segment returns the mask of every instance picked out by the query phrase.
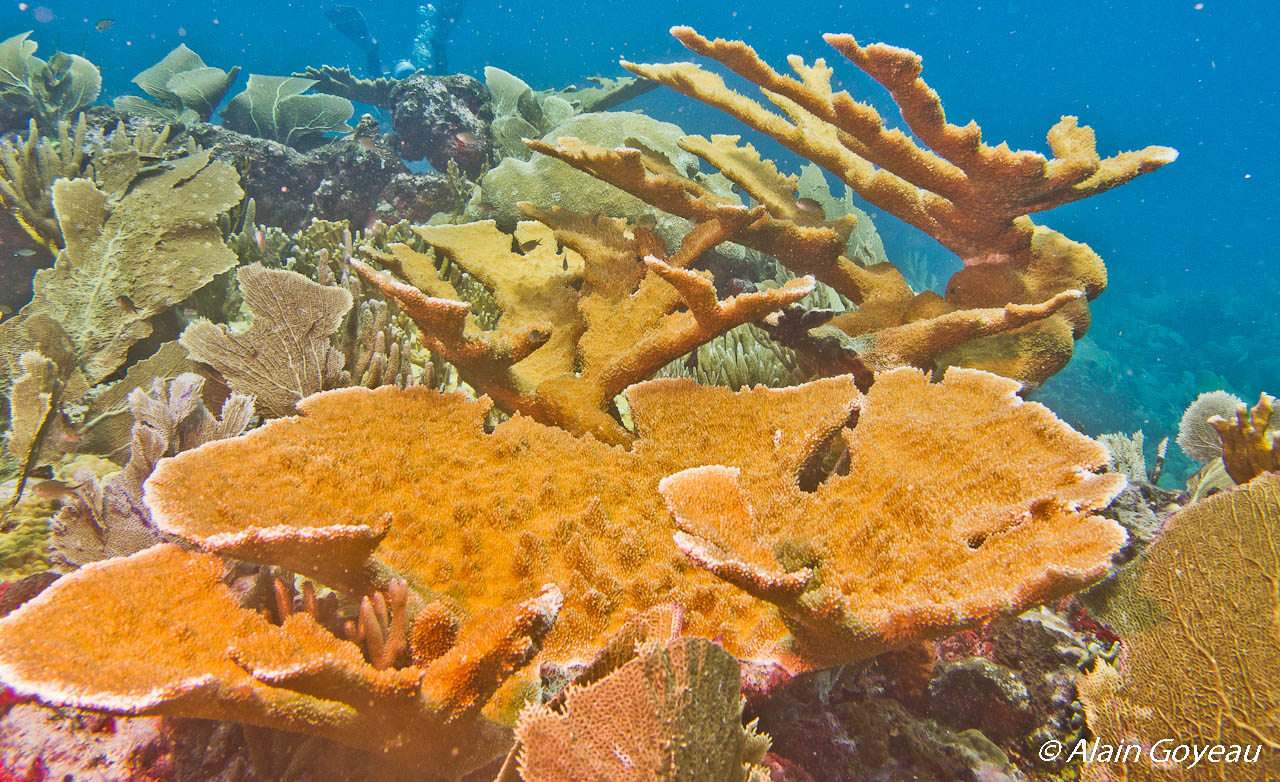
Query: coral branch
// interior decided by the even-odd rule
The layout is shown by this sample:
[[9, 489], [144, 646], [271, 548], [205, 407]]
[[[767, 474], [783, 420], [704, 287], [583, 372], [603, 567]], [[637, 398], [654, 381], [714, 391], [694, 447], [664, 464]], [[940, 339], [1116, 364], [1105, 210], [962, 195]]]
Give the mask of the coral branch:
[[441, 659], [422, 667], [375, 669], [356, 646], [333, 636], [308, 613], [291, 613], [280, 627], [238, 604], [220, 580], [223, 565], [217, 556], [186, 552], [176, 546], [160, 545], [129, 557], [89, 564], [66, 577], [0, 621], [0, 678], [17, 692], [56, 704], [131, 715], [161, 715], [237, 721], [325, 737], [402, 761], [437, 769], [454, 779], [503, 754], [509, 745], [509, 733], [482, 719], [477, 710], [500, 683], [533, 655], [555, 620], [560, 597], [553, 588], [464, 635]]
[[[795, 178], [785, 177], [736, 136], [684, 137], [679, 146], [707, 160], [761, 203], [767, 213], [734, 239], [773, 256], [794, 271], [816, 276], [861, 307], [852, 321], [836, 327], [857, 326], [852, 337], [910, 325], [947, 313], [969, 310], [976, 312], [912, 329], [912, 350], [870, 356], [865, 364], [878, 369], [905, 364], [932, 370], [955, 364], [993, 369], [1034, 387], [1067, 363], [1075, 340], [1089, 328], [1088, 307], [1083, 299], [1057, 304], [1041, 316], [993, 319], [989, 311], [1012, 304], [1045, 307], [1066, 291], [1081, 290], [1091, 300], [1106, 286], [1103, 261], [1086, 246], [1032, 222], [1027, 215], [1107, 190], [1175, 160], [1176, 150], [1156, 146], [1103, 159], [1098, 156], [1092, 131], [1066, 116], [1048, 132], [1053, 158], [984, 143], [976, 123], [960, 127], [947, 123], [938, 95], [920, 79], [921, 59], [911, 51], [883, 45], [861, 46], [848, 36], [826, 36], [829, 43], [888, 89], [920, 144], [898, 129], [889, 128], [875, 109], [831, 88], [832, 71], [822, 59], [808, 66], [796, 55], [788, 60], [797, 78], [779, 74], [742, 41], [708, 40], [685, 26], [671, 31], [690, 50], [713, 59], [758, 86], [777, 112], [729, 88], [720, 76], [691, 63], [644, 65], [623, 63], [629, 70], [717, 108], [836, 175], [865, 199], [926, 232], [957, 254], [966, 265], [948, 284], [945, 302], [914, 295], [898, 271], [886, 263], [863, 268], [842, 255], [851, 225], [848, 218], [828, 222], [797, 208]], [[607, 150], [564, 137], [554, 145], [529, 141], [531, 147], [612, 184], [665, 211], [699, 222], [733, 207], [678, 171], [657, 154], [643, 149]], [[961, 339], [957, 323], [987, 323]], [[852, 352], [868, 346], [855, 340], [844, 347]], [[892, 334], [870, 345], [896, 342]]]
[[[972, 370], [949, 369], [943, 383], [931, 384], [917, 370], [901, 369], [881, 374], [860, 407], [856, 424], [844, 432], [850, 475], [831, 475], [810, 494], [794, 489], [762, 506], [760, 488], [745, 481], [737, 470], [713, 466], [685, 470], [659, 484], [678, 529], [677, 544], [698, 565], [746, 592], [779, 605], [806, 664], [837, 665], [907, 643], [947, 634], [1002, 613], [1019, 611], [1101, 579], [1127, 536], [1117, 524], [1089, 513], [1106, 505], [1124, 485], [1123, 476], [1090, 474], [1108, 462], [1103, 446], [1072, 431], [1043, 407], [1016, 399], [1017, 383]], [[976, 420], [983, 421], [983, 438], [967, 435]], [[1032, 472], [1024, 468], [1030, 458], [1039, 464]], [[929, 444], [935, 439], [949, 443], [945, 449]], [[1009, 448], [1020, 455], [1008, 461]]]
[[1247, 408], [1242, 404], [1238, 405], [1232, 421], [1216, 415], [1207, 420], [1221, 438], [1223, 463], [1228, 474], [1238, 484], [1246, 483], [1263, 472], [1280, 470], [1280, 433], [1269, 430], [1275, 398], [1263, 392], [1254, 408]]
[[[395, 282], [358, 260], [351, 263], [360, 274], [397, 302], [419, 327], [425, 345], [456, 365], [463, 379], [507, 409], [612, 443], [625, 444], [633, 438], [610, 413], [613, 398], [629, 385], [650, 376], [663, 365], [736, 326], [799, 301], [812, 290], [812, 280], [794, 280], [779, 288], [748, 293], [720, 302], [708, 276], [686, 268], [705, 251], [743, 232], [763, 217], [763, 210], [732, 206], [707, 214], [670, 258], [656, 235], [641, 226], [628, 227], [625, 221], [590, 219], [558, 209], [543, 211], [525, 205], [525, 212], [544, 224], [520, 223], [514, 237], [499, 232], [492, 222], [415, 228], [416, 233], [434, 248], [434, 255], [419, 253], [404, 245], [393, 245], [389, 254], [366, 253], [409, 279], [416, 287]], [[494, 327], [482, 329], [456, 290], [436, 270], [439, 255], [461, 267], [489, 289], [500, 314]]]

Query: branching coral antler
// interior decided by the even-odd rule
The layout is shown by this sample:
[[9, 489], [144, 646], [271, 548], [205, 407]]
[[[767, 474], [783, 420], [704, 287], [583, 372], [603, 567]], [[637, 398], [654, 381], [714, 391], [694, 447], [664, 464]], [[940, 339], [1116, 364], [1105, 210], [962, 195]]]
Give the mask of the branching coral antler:
[[[942, 383], [931, 383], [917, 370], [902, 368], [880, 375], [860, 407], [855, 425], [842, 431], [850, 474], [831, 476], [810, 493], [785, 485], [766, 493], [742, 478], [739, 470], [723, 466], [701, 466], [669, 476], [659, 485], [677, 526], [676, 543], [695, 564], [753, 596], [778, 605], [795, 638], [797, 650], [808, 664], [834, 665], [869, 656], [903, 643], [947, 634], [1000, 613], [1015, 613], [1103, 578], [1127, 536], [1115, 522], [1090, 514], [1108, 503], [1125, 484], [1122, 475], [1092, 473], [1108, 462], [1104, 447], [1070, 429], [1044, 407], [1017, 399], [1017, 383], [978, 370], [949, 369]], [[979, 421], [983, 436], [969, 435]], [[1006, 447], [1020, 454], [1009, 462]], [[937, 442], [948, 442], [940, 459]]]
[[[945, 300], [927, 292], [916, 297], [900, 274], [887, 263], [863, 269], [839, 254], [844, 244], [832, 238], [848, 227], [796, 215], [795, 183], [734, 136], [684, 137], [679, 145], [711, 163], [768, 209], [769, 215], [746, 230], [737, 241], [770, 254], [797, 271], [813, 274], [859, 305], [859, 312], [831, 324], [859, 339], [872, 355], [862, 368], [870, 372], [908, 363], [925, 369], [953, 364], [985, 367], [1036, 386], [1070, 359], [1072, 344], [1088, 327], [1088, 309], [1083, 301], [1064, 302], [1056, 297], [1076, 289], [1093, 299], [1107, 284], [1102, 260], [1086, 246], [1031, 222], [1027, 215], [1107, 190], [1176, 159], [1176, 150], [1157, 146], [1101, 160], [1091, 130], [1066, 116], [1048, 133], [1054, 158], [983, 143], [977, 124], [960, 127], [947, 123], [937, 94], [920, 78], [921, 58], [906, 50], [879, 44], [862, 48], [848, 35], [830, 35], [826, 41], [891, 91], [918, 143], [900, 130], [888, 128], [878, 111], [831, 87], [832, 70], [822, 59], [808, 66], [796, 55], [788, 59], [798, 78], [779, 74], [742, 41], [708, 40], [685, 26], [671, 31], [688, 49], [717, 61], [757, 86], [781, 114], [729, 88], [720, 76], [691, 63], [623, 66], [727, 113], [836, 175], [866, 200], [925, 231], [959, 255], [967, 267], [951, 279]], [[535, 150], [555, 156], [658, 207], [690, 219], [723, 207], [701, 187], [643, 150], [605, 150], [562, 138], [556, 146], [530, 141]], [[987, 328], [962, 330], [920, 324], [941, 315], [968, 310], [986, 311], [959, 320], [985, 321]], [[882, 331], [910, 326], [917, 351], [900, 354], [880, 341]], [[1036, 316], [994, 320], [995, 310], [1010, 304], [1034, 306]]]
[[438, 657], [400, 668], [378, 668], [367, 662], [359, 647], [334, 636], [305, 611], [288, 614], [280, 627], [238, 604], [220, 580], [223, 562], [217, 557], [163, 544], [126, 558], [115, 558], [81, 568], [0, 621], [0, 678], [16, 691], [54, 703], [130, 715], [164, 715], [230, 720], [322, 736], [410, 763], [428, 764], [449, 776], [459, 776], [507, 751], [510, 733], [482, 719], [480, 709], [504, 681], [535, 655], [558, 615], [562, 596], [550, 585], [533, 598], [501, 610], [468, 628]]
[[686, 236], [679, 251], [667, 258], [662, 242], [649, 230], [618, 220], [578, 216], [560, 209], [543, 211], [524, 205], [525, 212], [544, 224], [520, 223], [514, 237], [499, 232], [492, 222], [414, 228], [422, 240], [487, 286], [502, 314], [494, 328], [482, 329], [454, 286], [440, 276], [433, 258], [403, 245], [392, 245], [390, 253], [364, 252], [409, 279], [413, 286], [398, 282], [355, 259], [352, 266], [386, 295], [395, 299], [419, 328], [425, 345], [456, 365], [463, 379], [507, 408], [576, 433], [589, 433], [609, 443], [628, 443], [633, 437], [608, 413], [613, 398], [628, 386], [649, 376], [666, 363], [741, 323], [753, 321], [803, 298], [813, 289], [812, 279], [793, 280], [781, 287], [719, 300], [709, 275], [688, 268], [699, 255], [763, 218], [763, 209], [727, 208], [709, 216]]
[[1219, 415], [1212, 416], [1207, 421], [1217, 432], [1221, 439], [1223, 464], [1230, 477], [1238, 484], [1245, 484], [1263, 472], [1280, 471], [1280, 432], [1275, 431], [1276, 427], [1270, 425], [1275, 398], [1265, 393], [1261, 393], [1257, 404], [1250, 409], [1242, 404], [1238, 405], [1233, 418], [1229, 420]]

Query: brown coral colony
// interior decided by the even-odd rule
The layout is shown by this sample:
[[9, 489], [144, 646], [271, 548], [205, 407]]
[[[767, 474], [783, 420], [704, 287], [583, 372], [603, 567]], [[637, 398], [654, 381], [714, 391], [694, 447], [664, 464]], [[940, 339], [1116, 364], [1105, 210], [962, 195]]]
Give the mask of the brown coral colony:
[[[930, 235], [964, 262], [940, 294], [914, 291], [897, 266], [858, 255], [857, 211], [827, 208], [740, 136], [681, 136], [669, 150], [635, 137], [613, 149], [568, 136], [524, 143], [572, 176], [620, 190], [649, 210], [624, 217], [523, 200], [513, 222], [466, 205], [467, 180], [455, 159], [446, 167], [460, 206], [425, 225], [315, 223], [293, 236], [254, 223], [254, 201], [224, 217], [243, 194], [237, 172], [212, 149], [165, 147], [169, 132], [107, 141], [85, 161], [62, 154], [59, 180], [44, 191], [25, 161], [39, 157], [35, 119], [21, 159], [0, 148], [0, 196], [40, 246], [63, 247], [34, 280], [34, 298], [0, 325], [0, 381], [9, 399], [7, 444], [19, 476], [4, 515], [18, 509], [27, 480], [80, 471], [52, 527], [51, 557], [63, 575], [0, 621], [0, 692], [105, 714], [228, 721], [320, 737], [426, 779], [570, 780], [784, 780], [742, 684], [760, 672], [808, 683], [844, 666], [863, 672], [888, 651], [934, 662], [933, 641], [984, 628], [1096, 584], [1111, 573], [1130, 536], [1105, 510], [1127, 485], [1105, 448], [1023, 395], [1066, 366], [1107, 280], [1102, 260], [1088, 246], [1032, 221], [1029, 215], [1103, 192], [1175, 160], [1177, 151], [1158, 146], [1101, 159], [1091, 129], [1066, 116], [1047, 133], [1052, 157], [985, 144], [977, 124], [951, 125], [914, 52], [829, 34], [825, 41], [890, 92], [911, 134], [887, 126], [877, 110], [832, 87], [832, 68], [790, 57], [794, 77], [776, 72], [747, 45], [674, 28], [681, 44], [759, 87], [772, 110], [695, 63], [623, 66], [725, 113], [832, 174], [862, 198]], [[208, 117], [236, 77], [181, 48], [135, 80], [162, 103], [121, 99], [178, 125]], [[702, 347], [767, 332], [805, 381], [785, 387], [701, 385], [688, 378]], [[332, 69], [295, 77], [255, 77], [231, 115], [259, 126], [257, 94], [272, 89], [345, 129], [351, 103], [313, 87], [389, 100], [401, 89]], [[1251, 410], [1209, 419], [1237, 484], [1280, 468], [1267, 395]], [[217, 93], [205, 111], [165, 100], [189, 72], [208, 71]], [[496, 142], [459, 129], [449, 143], [475, 169]], [[737, 252], [777, 278], [726, 281], [721, 264]], [[574, 111], [565, 97], [527, 92], [510, 104], [527, 109]], [[366, 116], [348, 152], [377, 152], [384, 143]], [[673, 162], [683, 152], [717, 168], [714, 178]], [[64, 145], [86, 136], [83, 122], [58, 126]], [[284, 142], [337, 128], [278, 128]], [[427, 95], [433, 76], [412, 76]]]

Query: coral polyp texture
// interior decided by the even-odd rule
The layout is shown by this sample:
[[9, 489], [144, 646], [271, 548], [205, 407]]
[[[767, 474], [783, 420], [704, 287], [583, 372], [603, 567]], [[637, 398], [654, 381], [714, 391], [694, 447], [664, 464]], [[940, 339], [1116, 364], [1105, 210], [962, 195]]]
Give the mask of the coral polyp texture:
[[881, 374], [858, 410], [856, 426], [842, 430], [848, 475], [833, 475], [809, 493], [783, 483], [762, 492], [733, 467], [697, 467], [666, 478], [660, 486], [679, 529], [675, 542], [696, 564], [746, 592], [777, 605], [795, 637], [796, 651], [810, 664], [836, 664], [870, 656], [908, 641], [949, 634], [999, 613], [1012, 613], [1075, 591], [1102, 578], [1128, 536], [1116, 523], [1091, 513], [1107, 505], [1126, 483], [1120, 474], [1094, 474], [1108, 462], [1102, 445], [1071, 430], [1043, 406], [1018, 400], [1018, 383], [983, 372], [951, 368], [942, 383], [932, 384], [918, 371], [905, 368]]
[[479, 709], [510, 672], [527, 662], [554, 621], [561, 595], [552, 587], [464, 632], [441, 655], [398, 669], [379, 670], [370, 665], [355, 645], [338, 639], [306, 613], [291, 614], [280, 626], [241, 606], [221, 580], [223, 565], [218, 557], [163, 544], [134, 555], [86, 565], [0, 621], [0, 676], [14, 691], [50, 702], [118, 714], [183, 716], [236, 721], [319, 735], [405, 761], [435, 765], [447, 778], [455, 778], [503, 754], [510, 743], [509, 732], [484, 720]]
[[[1144, 748], [1116, 763], [1090, 765], [1094, 780], [1164, 780], [1271, 779], [1280, 774], [1280, 606], [1275, 588], [1280, 579], [1275, 543], [1280, 531], [1280, 476], [1269, 472], [1241, 486], [1204, 499], [1174, 515], [1137, 561], [1108, 584], [1107, 599], [1099, 615], [1123, 635], [1121, 652], [1114, 665], [1103, 662], [1079, 683], [1091, 730], [1101, 741]], [[1171, 749], [1177, 744], [1208, 747], [1224, 745], [1218, 761], [1191, 768], [1189, 763], [1158, 765], [1160, 745]], [[1253, 755], [1255, 763], [1222, 762], [1221, 757], [1237, 746], [1236, 758]]]
[[[796, 196], [796, 183], [736, 136], [684, 137], [679, 145], [713, 164], [768, 211], [734, 240], [770, 254], [795, 271], [816, 275], [860, 307], [830, 323], [848, 336], [847, 347], [869, 373], [906, 364], [928, 369], [954, 364], [990, 369], [1034, 386], [1064, 367], [1090, 322], [1087, 303], [1106, 287], [1106, 271], [1101, 259], [1089, 247], [1032, 222], [1028, 215], [1102, 192], [1175, 160], [1176, 150], [1154, 146], [1104, 159], [1097, 154], [1093, 130], [1066, 116], [1047, 133], [1053, 157], [985, 144], [975, 122], [962, 127], [947, 123], [939, 97], [920, 77], [921, 59], [911, 51], [881, 44], [862, 47], [849, 35], [826, 35], [829, 44], [889, 91], [914, 137], [887, 126], [877, 110], [830, 86], [833, 72], [821, 58], [809, 65], [796, 55], [788, 59], [798, 78], [779, 74], [742, 41], [708, 40], [685, 26], [671, 31], [691, 51], [715, 60], [758, 87], [780, 114], [729, 88], [720, 76], [692, 63], [641, 65], [623, 62], [626, 68], [723, 111], [835, 175], [872, 204], [925, 231], [959, 256], [966, 266], [949, 280], [944, 298], [930, 292], [915, 295], [897, 269], [886, 263], [863, 267], [840, 255], [851, 226], [849, 218], [828, 222], [804, 208]], [[662, 156], [645, 149], [608, 150], [565, 138], [556, 145], [528, 141], [535, 150], [557, 157], [660, 208], [691, 220], [706, 219], [729, 206], [696, 181], [675, 170]]]
[[[565, 589], [565, 605], [544, 653], [553, 660], [586, 659], [630, 613], [671, 601], [688, 606], [688, 632], [720, 638], [735, 655], [792, 659], [798, 667], [860, 659], [894, 645], [954, 630], [1064, 594], [1101, 578], [1125, 534], [1113, 523], [1090, 514], [1117, 493], [1124, 478], [1090, 472], [1107, 463], [1103, 447], [1073, 431], [1041, 406], [1016, 399], [1017, 384], [980, 371], [956, 372], [936, 386], [913, 369], [881, 377], [887, 389], [864, 399], [847, 376], [780, 390], [760, 388], [737, 393], [678, 380], [650, 381], [627, 392], [638, 435], [630, 450], [542, 425], [520, 414], [486, 432], [489, 403], [421, 389], [343, 390], [309, 397], [300, 404], [300, 415], [165, 461], [147, 482], [146, 495], [158, 528], [230, 557], [285, 566], [323, 581], [359, 590], [388, 570], [421, 591], [447, 594], [469, 612], [511, 603], [551, 581]], [[812, 492], [800, 488], [826, 452], [821, 446], [842, 430], [855, 473], [831, 477]], [[708, 508], [698, 497], [708, 470], [719, 472], [720, 507]], [[678, 521], [673, 528], [656, 489], [664, 476], [707, 464], [721, 466], [679, 475], [663, 484]], [[765, 601], [777, 603], [796, 636], [793, 650], [780, 616]]]
[[654, 641], [640, 645], [636, 657], [588, 686], [568, 685], [560, 712], [539, 704], [522, 711], [516, 734], [521, 743], [520, 771], [523, 782], [637, 782], [685, 779], [696, 782], [768, 782], [769, 772], [759, 765], [769, 741], [741, 723], [740, 666], [734, 657], [712, 642], [701, 638], [681, 638], [664, 647]]

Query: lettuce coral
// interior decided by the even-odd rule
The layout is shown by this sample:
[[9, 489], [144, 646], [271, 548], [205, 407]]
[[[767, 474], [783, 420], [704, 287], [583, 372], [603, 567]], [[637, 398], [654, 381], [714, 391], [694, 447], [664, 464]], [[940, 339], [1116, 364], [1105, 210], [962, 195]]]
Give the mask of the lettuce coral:
[[89, 105], [98, 97], [102, 83], [99, 69], [84, 57], [56, 50], [47, 61], [34, 56], [37, 43], [28, 39], [29, 31], [0, 41], [0, 100], [31, 117], [47, 132], [52, 132], [59, 122], [72, 116], [75, 111]]
[[223, 124], [231, 130], [301, 148], [327, 133], [346, 133], [352, 130], [346, 123], [355, 112], [351, 101], [332, 95], [302, 94], [317, 84], [317, 80], [292, 77], [280, 77], [251, 74], [244, 90], [232, 98], [222, 112]]
[[195, 122], [208, 120], [241, 70], [238, 65], [227, 71], [209, 66], [193, 51], [183, 44], [168, 53], [161, 61], [135, 76], [133, 82], [156, 101], [155, 103], [133, 96], [121, 96], [114, 101], [114, 107], [119, 114], [136, 114], [168, 123], [180, 123], [189, 126]]

